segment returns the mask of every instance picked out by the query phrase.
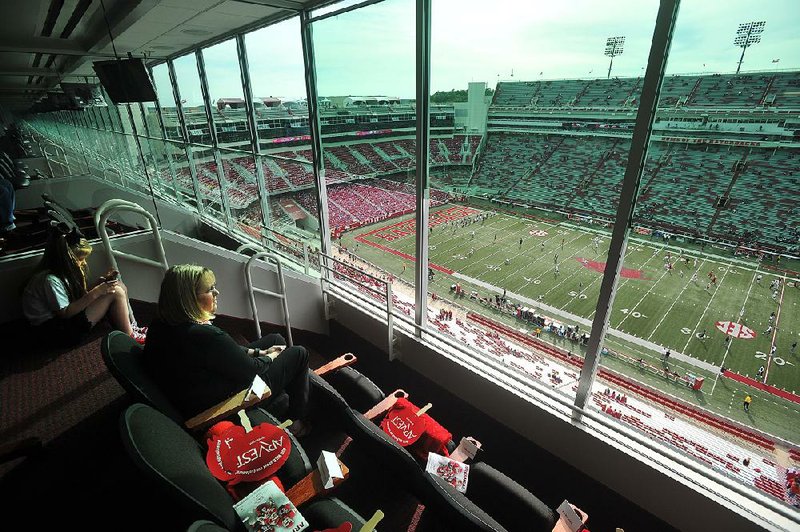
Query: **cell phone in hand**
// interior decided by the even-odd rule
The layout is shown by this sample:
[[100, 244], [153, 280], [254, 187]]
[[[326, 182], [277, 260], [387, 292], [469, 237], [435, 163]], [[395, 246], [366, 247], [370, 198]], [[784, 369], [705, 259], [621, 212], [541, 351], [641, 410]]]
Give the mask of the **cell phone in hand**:
[[117, 270], [113, 270], [109, 275], [105, 277], [105, 282], [112, 282], [117, 280], [119, 273]]
[[274, 345], [269, 348], [265, 351], [269, 354], [282, 352], [286, 347], [285, 345]]

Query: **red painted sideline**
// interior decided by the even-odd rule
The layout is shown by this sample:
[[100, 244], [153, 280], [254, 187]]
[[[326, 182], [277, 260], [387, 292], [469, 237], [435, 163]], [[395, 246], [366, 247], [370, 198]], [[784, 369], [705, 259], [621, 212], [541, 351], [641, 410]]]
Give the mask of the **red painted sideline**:
[[[388, 247], [381, 245], [365, 238], [363, 234], [355, 237], [356, 241], [395, 255], [415, 262], [416, 258], [413, 256]], [[429, 262], [430, 268], [448, 274], [452, 275], [455, 271], [445, 267]]]
[[754, 379], [736, 373], [729, 370], [724, 370], [723, 376], [759, 389], [796, 403], [800, 403], [800, 396], [774, 386], [768, 385]]
[[764, 264], [763, 263], [762, 268], [767, 269], [772, 271], [776, 271], [785, 273], [790, 274], [794, 276], [800, 276], [800, 273], [796, 271], [789, 269], [779, 268], [775, 266], [768, 264]]
[[[760, 435], [733, 424], [700, 410], [695, 409], [659, 393], [652, 389], [630, 381], [625, 378], [603, 368], [598, 368], [598, 375], [603, 379], [682, 414], [693, 418], [702, 424], [709, 425], [729, 433], [739, 438], [769, 450], [774, 450], [775, 446], [774, 442]], [[467, 318], [524, 344], [535, 348], [579, 368], [583, 367], [583, 360], [575, 356], [571, 357], [552, 346], [537, 340], [530, 336], [519, 332], [500, 323], [473, 313], [468, 313]]]

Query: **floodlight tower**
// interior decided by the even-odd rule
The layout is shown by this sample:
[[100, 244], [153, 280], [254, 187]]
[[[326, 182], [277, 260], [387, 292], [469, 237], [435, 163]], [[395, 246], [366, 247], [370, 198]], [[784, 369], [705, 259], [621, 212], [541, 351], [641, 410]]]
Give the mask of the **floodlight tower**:
[[611, 58], [607, 77], [610, 78], [611, 69], [613, 64], [613, 58], [623, 53], [623, 49], [625, 40], [625, 36], [619, 36], [617, 37], [609, 37], [607, 40], [604, 55], [608, 56]]
[[737, 67], [736, 73], [739, 73], [743, 60], [746, 49], [751, 45], [759, 43], [766, 23], [767, 22], [763, 21], [740, 23], [734, 41], [735, 46], [743, 48]]

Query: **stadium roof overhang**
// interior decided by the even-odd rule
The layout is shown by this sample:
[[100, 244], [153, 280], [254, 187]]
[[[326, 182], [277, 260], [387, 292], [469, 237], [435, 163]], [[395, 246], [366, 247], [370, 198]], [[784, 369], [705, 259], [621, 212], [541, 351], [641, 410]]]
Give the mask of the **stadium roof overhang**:
[[[240, 31], [261, 26], [290, 17], [302, 10], [329, 4], [332, 0], [105, 0], [101, 2], [92, 0], [27, 0], [23, 2], [0, 2], [0, 105], [15, 111], [25, 111], [50, 91], [59, 91], [60, 82], [96, 82], [92, 61], [114, 58], [116, 53], [122, 58], [128, 54], [153, 60], [169, 57], [228, 37]], [[109, 34], [113, 35], [113, 48]]]

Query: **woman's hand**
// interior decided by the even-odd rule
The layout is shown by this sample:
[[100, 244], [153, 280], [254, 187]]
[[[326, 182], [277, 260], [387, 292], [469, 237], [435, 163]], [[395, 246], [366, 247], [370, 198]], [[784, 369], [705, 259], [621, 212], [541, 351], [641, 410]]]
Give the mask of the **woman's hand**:
[[272, 359], [276, 359], [283, 351], [287, 347], [284, 345], [273, 345], [263, 352]]
[[113, 294], [116, 292], [116, 288], [118, 284], [118, 281], [106, 281], [100, 283], [88, 292], [93, 299], [97, 299], [105, 295]]
[[104, 282], [117, 280], [117, 279], [119, 275], [119, 271], [115, 269], [109, 269], [104, 275], [99, 277], [99, 282]]

